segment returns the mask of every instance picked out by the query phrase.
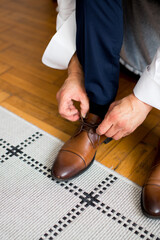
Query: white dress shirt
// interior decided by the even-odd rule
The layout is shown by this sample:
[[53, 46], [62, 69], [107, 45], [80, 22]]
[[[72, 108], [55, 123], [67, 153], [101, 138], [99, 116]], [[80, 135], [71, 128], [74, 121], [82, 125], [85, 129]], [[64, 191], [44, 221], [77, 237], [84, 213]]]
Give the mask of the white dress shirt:
[[57, 31], [55, 35], [53, 36], [46, 49], [44, 53], [42, 58], [42, 62], [46, 65], [52, 68], [59, 69], [66, 69], [68, 66], [70, 60], [76, 50], [76, 31], [75, 10], [75, 0], [58, 0], [58, 11], [56, 27]]
[[[75, 0], [58, 0], [58, 6], [59, 12], [57, 16], [57, 22], [56, 26], [57, 32], [52, 38], [47, 47], [43, 55], [42, 60], [43, 63], [52, 68], [59, 69], [66, 69], [68, 66], [70, 60], [76, 50], [76, 32], [75, 9]], [[159, 48], [151, 64], [148, 66], [146, 68], [136, 85], [133, 91], [136, 97], [140, 100], [160, 110], [160, 48]]]

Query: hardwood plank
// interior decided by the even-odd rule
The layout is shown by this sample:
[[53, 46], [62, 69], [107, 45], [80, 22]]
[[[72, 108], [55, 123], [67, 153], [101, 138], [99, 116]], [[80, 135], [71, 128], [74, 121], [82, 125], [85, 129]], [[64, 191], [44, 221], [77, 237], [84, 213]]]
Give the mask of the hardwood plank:
[[12, 95], [16, 96], [23, 101], [32, 105], [39, 109], [43, 110], [44, 111], [49, 114], [50, 114], [50, 118], [46, 117], [46, 119], [44, 119], [45, 122], [50, 124], [70, 135], [74, 132], [73, 127], [74, 129], [77, 127], [77, 123], [72, 123], [60, 117], [58, 113], [58, 109], [57, 106], [52, 103], [51, 103], [46, 100], [41, 99], [41, 97], [40, 96], [36, 96], [14, 85], [14, 81], [12, 84], [4, 81], [0, 79], [0, 89]]
[[0, 74], [1, 74], [7, 71], [12, 67], [8, 65], [7, 64], [0, 61]]
[[[6, 42], [8, 41], [3, 41], [0, 36], [0, 51], [2, 51], [12, 46], [12, 43]], [[2, 57], [1, 60], [3, 59]]]
[[133, 89], [136, 83], [134, 79], [130, 79], [128, 76], [128, 79], [126, 75], [126, 79], [124, 75], [121, 76], [120, 74], [119, 87], [118, 92], [116, 98], [116, 100], [123, 98], [128, 95], [132, 93], [132, 89]]
[[[66, 71], [55, 70], [51, 68], [45, 66], [41, 61], [41, 57], [37, 59], [38, 58], [35, 59], [32, 53], [27, 51], [23, 52], [19, 51], [22, 49], [20, 49], [15, 46], [11, 46], [5, 50], [0, 52], [0, 58], [4, 60], [2, 61], [7, 64], [9, 63], [9, 64], [17, 69], [22, 69], [25, 71], [30, 72], [36, 76], [38, 77], [40, 76], [45, 80], [51, 82], [58, 82], [58, 80]], [[44, 49], [43, 48], [41, 54], [42, 54], [43, 54]]]
[[41, 98], [55, 104], [57, 103], [56, 98], [56, 92], [59, 90], [55, 88], [57, 87], [47, 86], [49, 85], [43, 85], [43, 88], [42, 88], [40, 80], [39, 82], [40, 86], [30, 82], [14, 76], [8, 72], [0, 76], [0, 80], [1, 79], [7, 82], [12, 84], [14, 81], [14, 85], [31, 93], [36, 96], [41, 96]]
[[[151, 167], [155, 158], [157, 151], [158, 142], [160, 138], [160, 122], [158, 125], [153, 128], [151, 132], [149, 132], [145, 138], [144, 138], [142, 143], [144, 148], [145, 152], [142, 157], [140, 154], [138, 161], [139, 161], [139, 164], [138, 164], [136, 163], [133, 170], [134, 171], [130, 171], [130, 173], [128, 176], [128, 178], [135, 182], [136, 182], [140, 185], [143, 185], [147, 177], [150, 172]], [[131, 159], [134, 159], [135, 161], [135, 156]], [[150, 150], [150, 151], [147, 150], [151, 149]], [[146, 157], [144, 156], [145, 154], [146, 156]], [[141, 158], [141, 162], [140, 160]]]
[[[31, 72], [26, 69], [18, 68], [12, 68], [8, 73], [16, 77], [24, 80], [28, 82], [30, 82], [41, 87], [41, 86], [47, 90], [53, 93], [54, 92], [55, 92], [54, 88], [55, 88], [57, 92], [59, 88], [59, 85], [63, 83], [66, 75], [65, 75], [63, 71], [58, 71], [53, 74], [51, 78], [47, 78], [47, 79], [40, 75], [34, 74], [34, 71]], [[54, 73], [54, 71], [52, 72]], [[46, 70], [47, 72], [47, 69]]]
[[79, 122], [74, 122], [74, 123], [64, 119], [58, 115], [57, 117], [54, 116], [47, 118], [44, 119], [45, 123], [47, 123], [51, 125], [55, 126], [59, 129], [60, 129], [64, 132], [71, 136], [72, 136], [79, 124]]
[[[2, 34], [4, 32], [8, 30], [11, 30], [12, 26], [10, 23], [10, 25], [6, 24], [6, 22], [2, 20], [0, 22], [0, 33]], [[12, 24], [13, 24], [13, 23], [12, 22]]]
[[[14, 11], [18, 13], [26, 14], [30, 16], [35, 16], [33, 17], [42, 19], [47, 20], [48, 18], [48, 14], [50, 14], [49, 16], [51, 16], [52, 15], [54, 10], [56, 6], [56, 3], [51, 2], [53, 1], [46, 0], [42, 5], [41, 3], [43, 2], [39, 1], [37, 1], [39, 2], [30, 0], [26, 1], [10, 1], [6, 0], [8, 1], [8, 4], [6, 4], [5, 0], [2, 4], [1, 2], [1, 8], [5, 10], [3, 11], [9, 11], [7, 12], [13, 13]], [[48, 13], [47, 15], [45, 11], [49, 12]]]
[[150, 163], [151, 165], [151, 160], [150, 162], [147, 160], [149, 155], [150, 157], [152, 153], [152, 156], [154, 152], [154, 148], [151, 146], [143, 143], [139, 143], [130, 153], [119, 165], [116, 170], [119, 173], [129, 178], [129, 179], [133, 180], [133, 171], [134, 173], [134, 181], [138, 184], [142, 185], [144, 182], [146, 176], [144, 175], [146, 174], [141, 175], [140, 179], [138, 176], [136, 178], [136, 170], [140, 171], [140, 169], [147, 174], [147, 168], [148, 170]]
[[[24, 26], [19, 27], [16, 25], [11, 28], [7, 29], [2, 29], [2, 31], [5, 31], [5, 35], [4, 33], [1, 37], [2, 40], [7, 41], [8, 41], [12, 39], [12, 43], [17, 44], [17, 46], [21, 45], [23, 44], [26, 48], [30, 49], [34, 49], [33, 46], [35, 47], [36, 53], [40, 53], [41, 52], [37, 50], [43, 47], [43, 46], [47, 44], [55, 32], [55, 27], [51, 32], [50, 30], [50, 34], [47, 32], [41, 32], [40, 30], [31, 28], [29, 26], [27, 27], [22, 27]], [[0, 30], [1, 32], [1, 28]], [[38, 45], [37, 43], [38, 41]], [[40, 29], [40, 26], [39, 27]]]
[[[126, 176], [127, 177], [132, 181], [136, 183], [141, 186], [143, 186], [146, 180], [148, 175], [149, 175], [151, 166], [152, 166], [152, 162], [154, 161], [155, 155], [155, 150], [153, 150], [149, 152], [147, 150], [146, 157], [145, 156], [141, 158], [140, 156], [139, 162], [135, 168], [133, 170], [130, 175]], [[124, 176], [124, 173], [123, 174]]]
[[[30, 88], [30, 84], [31, 84], [41, 89], [43, 89], [49, 93], [47, 94], [54, 94], [56, 95], [57, 90], [58, 92], [58, 87], [55, 87], [52, 83], [44, 82], [44, 80], [39, 77], [33, 75], [32, 73], [26, 72], [22, 70], [18, 70], [14, 68], [13, 68], [8, 71], [0, 76], [3, 80], [11, 82], [12, 83], [13, 81], [15, 85], [20, 86], [23, 84], [28, 83]], [[24, 88], [25, 90], [25, 87]]]
[[4, 101], [10, 97], [10, 94], [6, 93], [8, 92], [0, 91], [0, 103], [4, 102]]
[[17, 106], [15, 107], [22, 111], [27, 113], [28, 114], [29, 114], [40, 120], [44, 120], [47, 117], [49, 117], [49, 114], [42, 110], [34, 106], [33, 105], [21, 100], [21, 99], [15, 96], [11, 96], [10, 98], [5, 101], [5, 103], [6, 103], [12, 106]]
[[[33, 102], [26, 101], [26, 99], [21, 98], [17, 96], [13, 96], [11, 97], [5, 101], [6, 103], [11, 105], [12, 106], [16, 106], [16, 108], [22, 111], [27, 113], [36, 118], [43, 121], [47, 124], [51, 125], [69, 135], [73, 134], [73, 131], [76, 129], [77, 125], [76, 123], [72, 123], [67, 120], [61, 118], [58, 113], [57, 110], [57, 108], [51, 111], [46, 112], [46, 107], [42, 108], [38, 101], [38, 103], [36, 104], [31, 103]], [[22, 94], [23, 96], [23, 93]]]
[[[34, 16], [29, 16], [28, 13], [15, 12], [11, 14], [8, 17], [3, 20], [5, 23], [5, 24], [10, 26], [11, 25], [18, 28], [21, 31], [19, 32], [24, 32], [29, 31], [28, 34], [33, 34], [35, 30], [37, 34], [38, 32], [40, 36], [44, 37], [48, 35], [48, 36], [54, 33], [56, 29], [56, 21], [54, 17], [52, 22], [45, 21], [41, 18], [39, 19]], [[55, 14], [56, 16], [56, 11]], [[54, 9], [53, 10], [54, 12]]]

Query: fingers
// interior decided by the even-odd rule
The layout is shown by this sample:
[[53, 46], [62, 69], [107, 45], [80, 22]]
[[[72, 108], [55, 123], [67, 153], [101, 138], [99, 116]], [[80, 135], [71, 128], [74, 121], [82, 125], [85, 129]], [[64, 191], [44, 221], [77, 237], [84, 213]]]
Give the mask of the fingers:
[[123, 129], [119, 128], [118, 126], [112, 125], [110, 129], [104, 133], [106, 134], [105, 135], [110, 138], [114, 138], [112, 137], [114, 136], [118, 133], [120, 133], [118, 132], [122, 133], [122, 135], [123, 135], [122, 131], [123, 133]]
[[101, 123], [96, 130], [97, 134], [102, 135], [106, 133], [112, 126], [112, 121], [111, 123], [107, 117], [105, 117], [103, 121]]
[[134, 131], [145, 119], [151, 108], [147, 106], [147, 111], [146, 109], [146, 105], [139, 100], [137, 100], [135, 96], [132, 94], [118, 101], [113, 102], [110, 106], [106, 115], [104, 119], [97, 129], [97, 133], [100, 135], [104, 134], [108, 137], [112, 137], [113, 139], [118, 140], [123, 137], [128, 135]]
[[[113, 124], [114, 126], [117, 120], [117, 114], [114, 110], [115, 105], [116, 107], [117, 102], [113, 102], [110, 106], [106, 114], [104, 119], [101, 123], [97, 129], [97, 134], [102, 135], [106, 133], [112, 126]], [[120, 129], [116, 129], [116, 130], [115, 134], [118, 130]]]
[[[112, 138], [116, 140], [120, 139], [119, 138], [120, 135], [122, 137], [124, 133], [123, 134], [123, 129], [122, 129], [119, 127], [115, 125], [111, 125], [111, 126], [107, 131], [107, 128], [106, 127], [102, 125], [103, 130], [101, 131], [101, 129], [99, 130], [104, 133], [103, 134], [107, 137]], [[105, 124], [105, 123], [106, 122], [102, 123]]]
[[58, 107], [59, 107], [59, 111], [60, 115], [63, 115], [70, 116], [78, 113], [78, 111], [73, 104], [73, 102], [71, 100], [67, 101], [63, 100], [65, 101], [61, 100], [63, 101], [60, 101]]
[[121, 121], [120, 121], [118, 116], [113, 110], [113, 109], [115, 106], [116, 105], [111, 105], [104, 119], [97, 129], [98, 130], [96, 130], [99, 135], [105, 135], [107, 137], [115, 139], [113, 140], [118, 140], [123, 137], [127, 135], [126, 130], [124, 126]]
[[106, 114], [104, 119], [97, 129], [97, 133], [100, 135], [105, 135], [107, 137], [113, 138], [113, 139], [117, 140], [124, 135], [125, 131], [120, 114], [120, 110], [117, 106], [119, 103], [119, 101], [116, 101], [111, 104], [108, 110], [107, 114]]
[[89, 109], [89, 102], [86, 91], [85, 92], [84, 81], [84, 77], [83, 73], [81, 74], [70, 74], [58, 92], [57, 91], [56, 97], [58, 102], [59, 110], [60, 115], [65, 118], [69, 120], [74, 121], [78, 120], [79, 116], [79, 112], [78, 111], [73, 104], [73, 100], [76, 101], [80, 102], [81, 114], [84, 118]]
[[81, 114], [84, 119], [86, 115], [89, 110], [89, 101], [87, 97], [87, 96], [84, 95], [84, 96], [80, 101]]
[[134, 131], [134, 129], [130, 129], [122, 127], [118, 124], [115, 123], [115, 125], [113, 124], [111, 125], [108, 121], [108, 124], [106, 118], [99, 126], [97, 129], [97, 134], [101, 135], [99, 133], [99, 131], [107, 137], [112, 138], [115, 140], [118, 140], [122, 138], [123, 137], [127, 136]]
[[114, 135], [111, 137], [115, 140], [117, 140], [121, 139], [121, 138], [126, 136], [123, 131], [120, 131], [118, 132]]
[[126, 132], [125, 129], [120, 128], [117, 126], [112, 125], [104, 134], [106, 137], [113, 138], [114, 140], [118, 140], [122, 138], [123, 137], [124, 137], [130, 134], [131, 133]]
[[113, 138], [114, 140], [118, 140], [122, 138], [123, 137], [125, 137], [132, 133], [133, 132], [120, 131], [114, 135]]
[[77, 121], [80, 117], [80, 115], [78, 114], [69, 116], [63, 115], [61, 115], [62, 117], [70, 121]]
[[59, 112], [62, 117], [68, 120], [72, 121], [76, 121], [78, 120], [80, 116], [79, 117], [79, 113], [78, 111], [73, 104], [73, 102], [71, 101], [65, 102], [67, 101], [60, 101], [59, 104]]
[[72, 100], [79, 101], [80, 103], [81, 114], [84, 118], [89, 109], [89, 101], [87, 95], [85, 94], [80, 93], [74, 96], [72, 94], [72, 98], [70, 95], [67, 95], [62, 92], [60, 93], [61, 94], [57, 93], [57, 97], [59, 110], [60, 115], [65, 118], [71, 121], [76, 121], [78, 120], [80, 116], [78, 111], [74, 105]]

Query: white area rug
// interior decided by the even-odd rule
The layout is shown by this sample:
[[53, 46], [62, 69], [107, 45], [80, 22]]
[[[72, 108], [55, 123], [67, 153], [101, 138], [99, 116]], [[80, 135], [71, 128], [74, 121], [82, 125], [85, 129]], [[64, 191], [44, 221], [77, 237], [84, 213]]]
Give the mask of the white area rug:
[[135, 240], [139, 239], [152, 240], [156, 240], [160, 239], [160, 221], [149, 219], [142, 214], [140, 206], [140, 200], [141, 188], [136, 185], [115, 172], [105, 167], [96, 161], [88, 171], [72, 181], [60, 182], [52, 179], [50, 173], [50, 169], [55, 158], [59, 150], [63, 143], [59, 140], [34, 126], [19, 117], [0, 107], [0, 239], [3, 240], [103, 240]]

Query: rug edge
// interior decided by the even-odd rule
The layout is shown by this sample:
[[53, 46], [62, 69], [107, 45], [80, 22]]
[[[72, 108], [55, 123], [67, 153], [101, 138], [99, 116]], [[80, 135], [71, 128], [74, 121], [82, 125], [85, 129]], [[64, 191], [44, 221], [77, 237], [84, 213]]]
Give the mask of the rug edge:
[[[34, 127], [35, 129], [39, 130], [46, 135], [52, 139], [52, 138], [55, 139], [60, 142], [63, 143], [63, 141], [56, 137], [48, 133], [35, 125], [31, 123], [14, 113], [10, 111], [2, 106], [0, 106], [0, 110], [1, 109], [10, 115], [11, 115], [16, 118], [21, 120], [30, 126]], [[103, 168], [107, 168], [107, 170], [111, 173], [115, 175], [119, 178], [123, 179], [124, 181], [129, 183], [129, 184], [134, 186], [140, 189], [141, 189], [141, 186], [140, 186], [134, 182], [130, 180], [126, 177], [118, 173], [112, 169], [107, 167], [101, 163], [96, 160], [95, 159], [95, 164], [97, 164], [101, 167]]]

